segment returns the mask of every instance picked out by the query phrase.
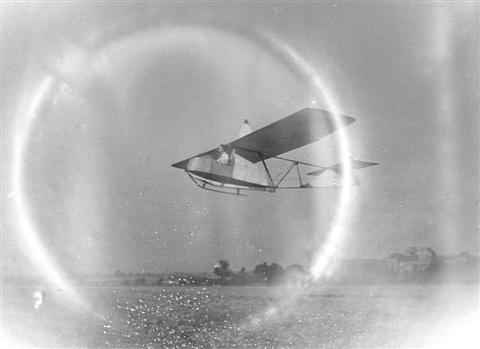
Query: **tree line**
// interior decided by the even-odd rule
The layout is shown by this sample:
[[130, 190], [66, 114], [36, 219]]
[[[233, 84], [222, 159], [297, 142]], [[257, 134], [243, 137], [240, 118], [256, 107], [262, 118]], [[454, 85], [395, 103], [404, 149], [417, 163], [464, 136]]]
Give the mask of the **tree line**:
[[[408, 248], [404, 253], [393, 253], [386, 258], [378, 259], [357, 259], [340, 261], [336, 268], [335, 273], [323, 281], [336, 284], [420, 283], [432, 282], [437, 283], [450, 282], [479, 283], [479, 269], [480, 261], [479, 257], [463, 252], [457, 255], [447, 256], [441, 256], [428, 247]], [[276, 263], [269, 264], [265, 262], [255, 266], [253, 270], [247, 271], [244, 266], [237, 271], [233, 271], [228, 260], [222, 258], [214, 267], [212, 272], [196, 273], [143, 273], [137, 274], [118, 272], [114, 273], [117, 278], [123, 278], [122, 285], [137, 286], [148, 285], [152, 286], [185, 285], [199, 286], [220, 285], [245, 285], [258, 284], [271, 285], [278, 284], [284, 281], [303, 282], [308, 274], [306, 268], [297, 264], [290, 265], [285, 268]]]
[[272, 285], [277, 284], [287, 279], [301, 279], [306, 275], [306, 271], [304, 267], [298, 264], [290, 265], [285, 268], [276, 263], [267, 264], [266, 262], [256, 265], [253, 270], [249, 271], [244, 267], [235, 272], [231, 269], [229, 260], [224, 259], [218, 261], [213, 270], [213, 275], [210, 273], [168, 273], [168, 275], [153, 273], [145, 273], [137, 274], [120, 272], [120, 271], [115, 272], [115, 277], [120, 278], [124, 278], [121, 285], [128, 286], [143, 286], [147, 285], [154, 286], [159, 286], [178, 285], [183, 286], [190, 285], [194, 286], [229, 285], [242, 285], [259, 284]]

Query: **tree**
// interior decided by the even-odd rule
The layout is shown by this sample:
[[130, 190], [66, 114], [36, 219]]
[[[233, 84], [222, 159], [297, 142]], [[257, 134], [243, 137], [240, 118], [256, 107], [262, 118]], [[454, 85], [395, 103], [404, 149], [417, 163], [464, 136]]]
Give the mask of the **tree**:
[[230, 262], [229, 264], [228, 260], [220, 260], [216, 266], [215, 264], [214, 270], [214, 274], [218, 276], [222, 279], [224, 279], [228, 277], [232, 274], [232, 272], [229, 267], [230, 267]]
[[264, 280], [265, 281], [267, 281], [268, 266], [266, 262], [262, 263], [264, 264], [260, 264], [255, 267], [253, 272], [255, 276]]
[[244, 285], [250, 283], [249, 276], [249, 275], [246, 271], [245, 267], [242, 267], [238, 272], [233, 274], [232, 277], [232, 283], [236, 285]]
[[307, 274], [306, 269], [302, 266], [297, 264], [293, 264], [286, 267], [285, 273], [286, 277], [287, 278], [291, 281], [300, 281], [304, 279]]
[[262, 264], [260, 264], [255, 267], [254, 271], [254, 275], [258, 278], [259, 278], [268, 283], [272, 283], [279, 280], [282, 276], [283, 277], [285, 272], [283, 267], [278, 264], [274, 263], [273, 262], [270, 266], [265, 262]]
[[285, 271], [283, 267], [278, 264], [274, 263], [273, 263], [268, 267], [267, 274], [267, 281], [271, 283], [280, 280], [284, 275]]
[[426, 249], [431, 255], [431, 260], [427, 270], [430, 271], [437, 270], [441, 263], [441, 260], [433, 249], [429, 247], [426, 248]]

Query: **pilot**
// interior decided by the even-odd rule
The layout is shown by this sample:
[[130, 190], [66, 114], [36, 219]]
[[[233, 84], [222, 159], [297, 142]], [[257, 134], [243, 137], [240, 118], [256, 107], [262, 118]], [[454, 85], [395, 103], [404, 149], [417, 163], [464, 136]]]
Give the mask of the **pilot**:
[[219, 164], [226, 165], [231, 165], [233, 161], [233, 158], [234, 154], [232, 149], [229, 149], [224, 146], [220, 145], [217, 150], [218, 150], [219, 155], [217, 159], [217, 161]]

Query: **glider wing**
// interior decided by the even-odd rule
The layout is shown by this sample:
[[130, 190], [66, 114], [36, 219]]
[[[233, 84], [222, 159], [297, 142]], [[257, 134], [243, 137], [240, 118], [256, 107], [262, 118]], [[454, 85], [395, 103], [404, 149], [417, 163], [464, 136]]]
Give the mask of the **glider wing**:
[[235, 149], [237, 154], [245, 158], [253, 163], [279, 155], [298, 148], [313, 142], [337, 130], [354, 122], [354, 118], [340, 115], [336, 116], [332, 113], [324, 110], [310, 108], [306, 108], [249, 134], [228, 144]]
[[[305, 108], [293, 114], [233, 141], [223, 146], [231, 149], [235, 149], [236, 153], [246, 159], [253, 163], [268, 159], [298, 148], [313, 142], [337, 130], [354, 122], [355, 118], [347, 116], [336, 115], [328, 111], [311, 108]], [[210, 154], [219, 154], [216, 148], [171, 165], [178, 168], [187, 169], [189, 160], [192, 158]]]

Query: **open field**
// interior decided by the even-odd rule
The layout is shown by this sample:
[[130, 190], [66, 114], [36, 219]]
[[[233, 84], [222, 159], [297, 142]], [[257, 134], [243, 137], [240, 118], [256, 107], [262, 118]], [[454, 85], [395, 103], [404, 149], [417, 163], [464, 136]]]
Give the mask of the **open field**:
[[61, 290], [46, 289], [43, 303], [38, 309], [34, 309], [33, 289], [26, 287], [8, 287], [3, 290], [3, 320], [4, 342], [10, 346], [49, 347], [86, 347], [225, 348], [240, 347], [283, 348], [408, 347], [436, 347], [451, 340], [463, 347], [479, 339], [473, 329], [478, 322], [479, 297], [477, 285], [422, 286], [418, 285], [385, 286], [368, 286], [317, 287], [292, 297], [294, 290], [283, 287], [102, 287], [76, 289], [87, 303], [88, 308], [68, 299]]

